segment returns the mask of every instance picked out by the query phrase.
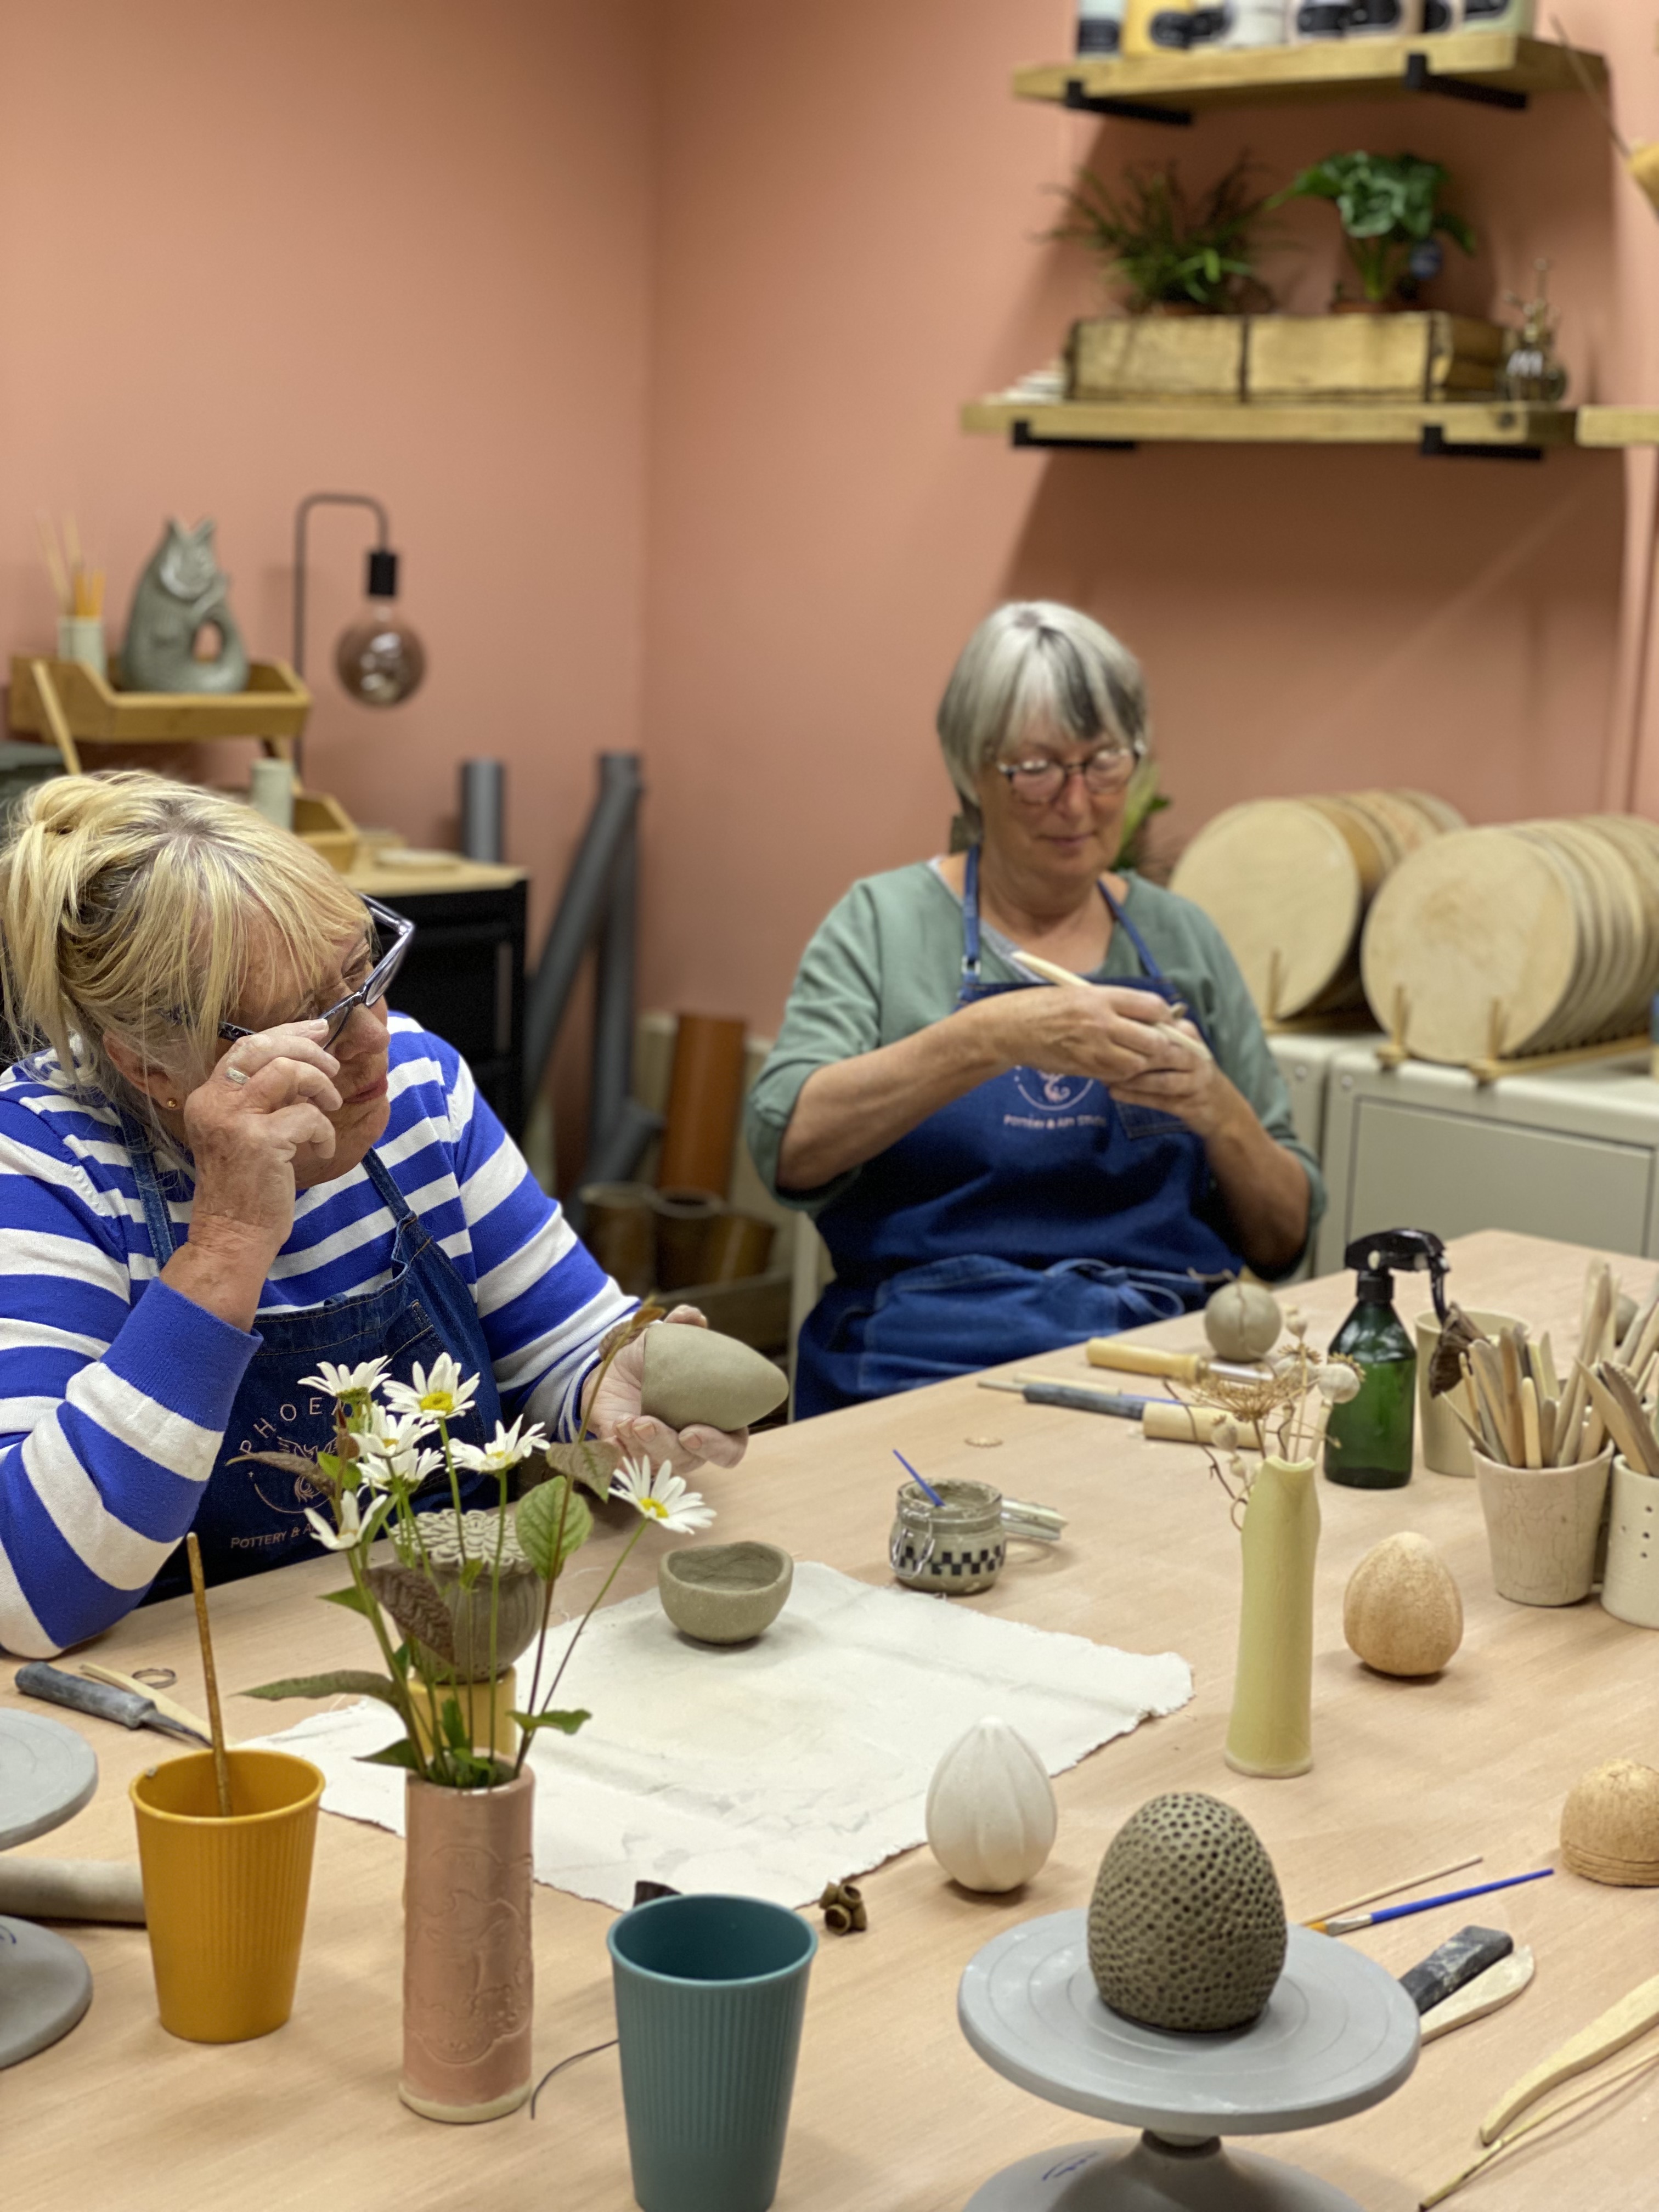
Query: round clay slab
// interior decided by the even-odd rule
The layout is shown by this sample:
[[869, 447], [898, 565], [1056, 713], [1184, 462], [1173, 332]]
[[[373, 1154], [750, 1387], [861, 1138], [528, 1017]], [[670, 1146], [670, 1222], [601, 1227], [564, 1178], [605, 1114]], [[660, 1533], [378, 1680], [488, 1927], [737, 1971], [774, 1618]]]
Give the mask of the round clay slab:
[[1209, 823], [1188, 846], [1172, 875], [1170, 888], [1203, 909], [1219, 927], [1259, 1010], [1269, 1017], [1287, 1018], [1304, 1009], [1333, 983], [1350, 957], [1362, 908], [1361, 872], [1340, 829], [1316, 809], [1296, 800], [1265, 800], [1229, 809]]
[[98, 1782], [97, 1761], [90, 1746], [71, 1728], [33, 1714], [9, 1709], [0, 1711], [0, 1850], [7, 1849], [58, 1827], [91, 1799]]
[[1382, 1968], [1336, 1939], [1291, 1927], [1285, 1971], [1262, 2014], [1247, 2027], [1211, 2034], [1187, 2034], [1141, 2027], [1110, 2012], [1098, 1996], [1088, 1963], [1086, 1913], [1074, 1910], [1024, 1923], [991, 1942], [970, 1961], [958, 1990], [958, 2020], [971, 2046], [994, 2069], [1039, 2097], [1080, 2112], [1182, 2138], [1277, 2132], [1323, 2124], [1379, 2103], [1405, 2081], [1416, 2064], [1419, 2046], [1419, 2014], [1404, 1989]]

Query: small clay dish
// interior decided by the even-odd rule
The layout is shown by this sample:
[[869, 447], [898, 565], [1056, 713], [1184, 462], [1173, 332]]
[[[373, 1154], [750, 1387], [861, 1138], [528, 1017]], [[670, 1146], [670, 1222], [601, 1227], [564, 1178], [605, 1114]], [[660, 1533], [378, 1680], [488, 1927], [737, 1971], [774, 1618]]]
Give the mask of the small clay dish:
[[771, 1545], [749, 1541], [682, 1549], [665, 1553], [659, 1564], [659, 1591], [663, 1608], [672, 1623], [685, 1635], [701, 1642], [725, 1645], [750, 1641], [761, 1635], [778, 1616], [787, 1600], [793, 1582], [793, 1560], [788, 1553]]

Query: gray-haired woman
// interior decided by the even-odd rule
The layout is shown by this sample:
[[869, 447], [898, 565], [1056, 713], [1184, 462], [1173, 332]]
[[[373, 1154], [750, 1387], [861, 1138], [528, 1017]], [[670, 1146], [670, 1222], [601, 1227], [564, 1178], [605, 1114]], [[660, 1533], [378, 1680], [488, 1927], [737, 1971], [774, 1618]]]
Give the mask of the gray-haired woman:
[[[837, 1273], [801, 1334], [796, 1409], [810, 1414], [1187, 1310], [1245, 1264], [1270, 1277], [1294, 1267], [1323, 1199], [1315, 1160], [1295, 1141], [1287, 1097], [1243, 981], [1215, 927], [1199, 909], [1132, 872], [1114, 873], [1130, 782], [1148, 747], [1146, 691], [1139, 664], [1110, 633], [1075, 610], [1038, 601], [1003, 606], [975, 630], [946, 687], [937, 721], [946, 763], [975, 837], [968, 851], [861, 880], [831, 913], [804, 954], [777, 1044], [749, 1102], [748, 1137], [761, 1172], [782, 1201], [815, 1213]], [[1074, 973], [1076, 984], [1041, 984], [1017, 963], [1019, 950]]]

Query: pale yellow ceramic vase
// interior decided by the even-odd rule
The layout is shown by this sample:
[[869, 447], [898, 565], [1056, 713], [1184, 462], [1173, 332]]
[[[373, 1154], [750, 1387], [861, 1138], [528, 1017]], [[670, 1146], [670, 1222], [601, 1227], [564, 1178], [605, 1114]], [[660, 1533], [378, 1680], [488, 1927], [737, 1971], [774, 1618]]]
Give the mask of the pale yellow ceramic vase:
[[1264, 1457], [1250, 1489], [1242, 1528], [1243, 1594], [1234, 1698], [1224, 1753], [1228, 1765], [1244, 1775], [1285, 1778], [1308, 1771], [1312, 1764], [1310, 1729], [1313, 1581], [1321, 1523], [1314, 1461], [1291, 1462]]

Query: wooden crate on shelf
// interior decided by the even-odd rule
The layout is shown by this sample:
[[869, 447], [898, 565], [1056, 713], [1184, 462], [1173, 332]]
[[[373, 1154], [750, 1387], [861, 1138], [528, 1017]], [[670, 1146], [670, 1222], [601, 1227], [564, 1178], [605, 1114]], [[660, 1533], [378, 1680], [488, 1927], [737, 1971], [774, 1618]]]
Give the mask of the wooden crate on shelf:
[[173, 744], [229, 738], [258, 738], [270, 754], [291, 758], [293, 743], [303, 731], [313, 699], [304, 683], [282, 661], [252, 663], [245, 691], [219, 694], [167, 694], [121, 690], [117, 661], [108, 679], [81, 662], [15, 654], [11, 662], [9, 727], [18, 733], [39, 736], [55, 744], [69, 773], [81, 770], [80, 744]]
[[341, 874], [350, 872], [357, 858], [360, 841], [356, 827], [339, 801], [327, 793], [295, 791], [294, 804], [294, 832], [310, 845]]
[[1244, 380], [1249, 398], [1261, 400], [1409, 403], [1492, 395], [1498, 371], [1514, 340], [1513, 334], [1494, 324], [1436, 311], [1404, 313], [1261, 316], [1250, 319]]
[[1079, 401], [1121, 398], [1180, 399], [1240, 399], [1245, 390], [1246, 318], [1229, 315], [1160, 316], [1152, 315], [1084, 319], [1073, 325], [1067, 349], [1070, 398]]

